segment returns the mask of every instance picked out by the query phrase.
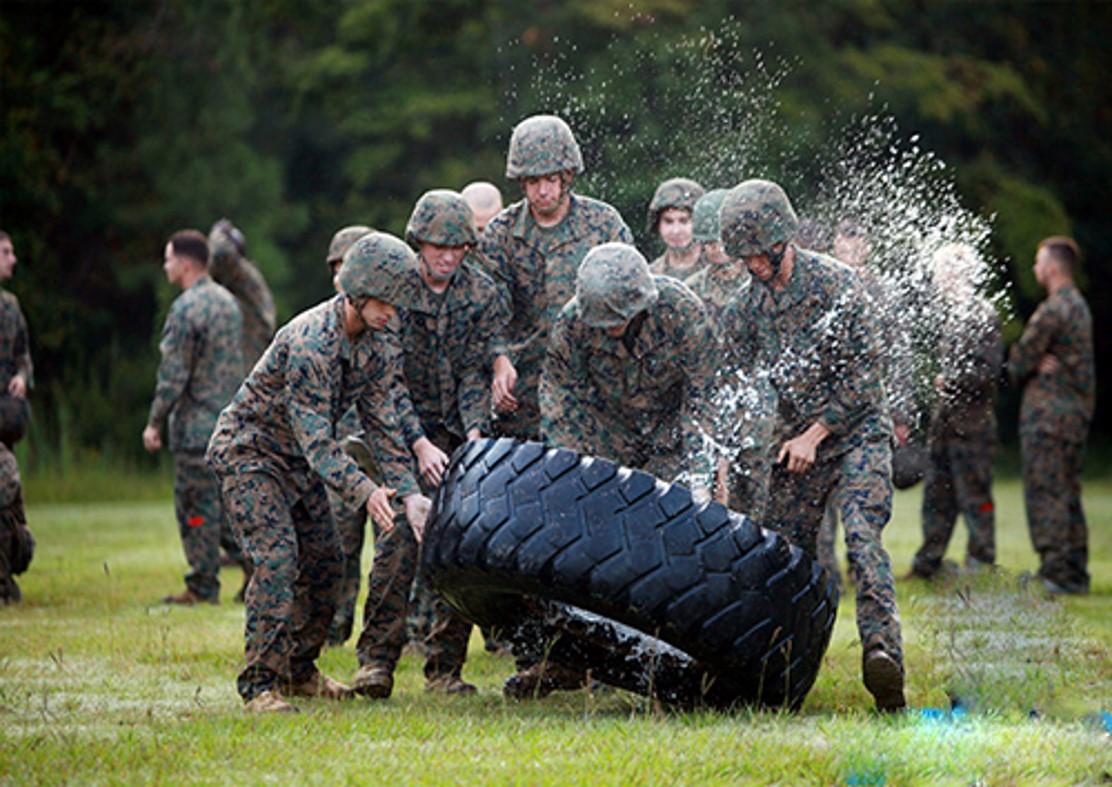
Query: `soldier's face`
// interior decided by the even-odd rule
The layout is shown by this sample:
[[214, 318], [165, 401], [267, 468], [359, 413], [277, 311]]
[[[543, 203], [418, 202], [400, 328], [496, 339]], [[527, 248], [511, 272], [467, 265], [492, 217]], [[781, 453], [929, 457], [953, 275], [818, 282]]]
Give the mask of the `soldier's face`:
[[14, 248], [10, 239], [0, 240], [0, 281], [6, 281], [12, 277], [17, 258], [14, 252]]
[[374, 298], [368, 298], [360, 310], [360, 315], [365, 325], [372, 330], [382, 330], [395, 315], [396, 311], [393, 305]]
[[180, 283], [185, 266], [185, 262], [179, 256], [174, 253], [172, 243], [167, 242], [164, 252], [164, 260], [163, 269], [169, 283], [176, 286]]
[[1051, 269], [1055, 264], [1052, 258], [1048, 247], [1043, 247], [1038, 250], [1035, 257], [1034, 268], [1034, 273], [1036, 280], [1040, 286], [1046, 288], [1048, 283], [1048, 279]]
[[667, 208], [659, 215], [658, 230], [662, 239], [669, 248], [683, 249], [691, 245], [693, 234], [692, 216], [688, 210], [675, 208]]
[[523, 188], [531, 209], [543, 216], [557, 213], [566, 196], [565, 181], [563, 174], [558, 172], [540, 176], [522, 178]]
[[332, 281], [334, 288], [337, 293], [341, 292], [338, 279], [338, 274], [342, 264], [342, 260], [337, 260], [330, 263], [332, 275]]
[[726, 265], [734, 261], [725, 251], [721, 243], [717, 241], [703, 243], [703, 252], [708, 260], [715, 265]]
[[462, 262], [469, 248], [465, 245], [447, 246], [425, 242], [420, 242], [419, 247], [420, 271], [423, 278], [427, 281], [431, 279], [433, 283], [442, 283], [450, 280]]
[[744, 258], [746, 266], [752, 275], [759, 280], [763, 282], [769, 282], [774, 276], [775, 272], [767, 254], [760, 254], [758, 255], [749, 255]]
[[630, 324], [631, 320], [628, 320], [620, 325], [604, 329], [608, 335], [614, 338], [620, 338], [624, 335]]

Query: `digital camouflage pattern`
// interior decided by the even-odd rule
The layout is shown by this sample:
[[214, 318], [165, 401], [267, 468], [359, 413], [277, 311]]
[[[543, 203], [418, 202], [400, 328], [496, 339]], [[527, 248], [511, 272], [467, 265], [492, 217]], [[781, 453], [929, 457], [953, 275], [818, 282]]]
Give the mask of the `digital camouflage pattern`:
[[243, 321], [242, 338], [242, 355], [244, 367], [241, 377], [248, 373], [269, 345], [277, 325], [277, 315], [273, 297], [264, 277], [255, 264], [245, 256], [246, 250], [242, 232], [224, 218], [215, 224], [209, 234], [208, 242], [210, 250], [209, 271], [213, 279], [232, 293], [239, 305]]
[[571, 193], [569, 210], [564, 220], [554, 227], [542, 228], [532, 219], [526, 199], [510, 205], [488, 224], [481, 241], [482, 256], [495, 283], [503, 289], [512, 312], [507, 335], [507, 352], [519, 376], [513, 395], [519, 400], [519, 409], [513, 414], [499, 414], [497, 429], [499, 433], [525, 439], [536, 439], [539, 427], [538, 387], [551, 325], [563, 307], [574, 295], [578, 266], [590, 249], [603, 243], [617, 241], [633, 244], [633, 236], [616, 209], [605, 203]]
[[687, 471], [692, 488], [711, 490], [715, 457], [708, 451], [706, 439], [712, 432], [715, 416], [709, 401], [714, 379], [712, 337], [701, 302], [682, 283], [666, 277], [655, 277], [658, 298], [650, 308], [634, 318], [622, 337], [611, 337], [605, 330], [589, 327], [583, 320], [578, 298], [567, 303], [552, 329], [541, 387], [541, 427], [545, 440], [580, 452], [600, 455], [631, 467], [641, 468], [667, 480]]
[[1000, 322], [994, 308], [982, 298], [974, 297], [951, 305], [946, 312], [936, 356], [939, 360], [941, 385], [938, 401], [932, 411], [928, 434], [930, 464], [926, 475], [922, 507], [923, 543], [913, 560], [913, 572], [921, 576], [933, 576], [940, 569], [958, 514], [963, 515], [969, 533], [967, 559], [970, 565], [995, 563], [994, 504], [991, 491], [993, 455], [997, 436], [995, 409], [997, 381], [1003, 362], [1003, 346]]
[[6, 393], [11, 379], [18, 374], [23, 374], [29, 390], [33, 385], [33, 366], [30, 349], [28, 328], [17, 297], [0, 286], [0, 391]]
[[421, 241], [442, 246], [475, 246], [478, 242], [473, 211], [461, 194], [448, 190], [435, 190], [424, 193], [418, 200], [406, 226], [405, 239], [415, 250]]
[[666, 251], [652, 261], [649, 266], [652, 273], [659, 276], [668, 276], [682, 282], [698, 272], [707, 268], [712, 264], [706, 255], [704, 251], [700, 250], [700, 254], [692, 264], [684, 267], [677, 266], [672, 263], [673, 258]]
[[728, 190], [724, 189], [715, 189], [707, 192], [697, 200], [693, 209], [693, 236], [695, 241], [702, 242], [721, 242], [719, 212]]
[[[1070, 592], [1088, 592], [1090, 581], [1087, 565], [1087, 527], [1082, 506], [1080, 476], [1083, 464], [1084, 448], [1095, 405], [1095, 377], [1092, 320], [1088, 305], [1076, 287], [1070, 284], [1049, 295], [1034, 312], [1018, 342], [1011, 347], [1008, 369], [1013, 382], [1023, 385], [1020, 426], [1026, 511], [1033, 544], [1040, 557], [1039, 576]], [[1038, 371], [1038, 363], [1045, 353], [1055, 356], [1061, 368], [1049, 375]]]
[[664, 210], [671, 208], [693, 211], [697, 201], [705, 194], [702, 186], [693, 180], [686, 178], [679, 177], [666, 180], [658, 186], [650, 202], [647, 212], [647, 227], [650, 232], [656, 232], [661, 214]]
[[658, 291], [645, 259], [632, 245], [613, 242], [597, 246], [588, 253], [581, 264], [577, 276], [575, 297], [579, 305], [579, 319], [588, 327], [605, 329], [622, 325], [656, 303]]
[[721, 206], [719, 216], [721, 237], [726, 252], [730, 257], [739, 258], [766, 253], [775, 245], [793, 240], [799, 227], [799, 220], [787, 196], [779, 185], [765, 180], [754, 179], [745, 181], [729, 190]]
[[[219, 481], [205, 460], [204, 451], [174, 451], [174, 485], [173, 490], [175, 514], [185, 556], [190, 570], [185, 576], [186, 587], [202, 600], [216, 602], [219, 597], [220, 584], [218, 579], [222, 533], [231, 533], [230, 525], [225, 528]], [[238, 556], [241, 551], [233, 545], [232, 554]]]
[[242, 379], [243, 362], [241, 342], [243, 323], [236, 301], [227, 290], [205, 274], [175, 299], [169, 309], [159, 346], [161, 357], [155, 392], [148, 416], [148, 425], [160, 429], [168, 421], [168, 444], [171, 451], [205, 451], [219, 413], [230, 401]]
[[581, 173], [584, 169], [582, 154], [571, 129], [563, 119], [550, 115], [534, 115], [520, 122], [513, 130], [507, 155], [506, 176], [508, 180], [540, 176], [566, 171]]
[[335, 263], [342, 262], [345, 252], [358, 240], [375, 230], [365, 225], [351, 225], [337, 231], [331, 239], [326, 257], [326, 263], [330, 266]]
[[742, 264], [737, 270], [732, 263], [721, 265], [711, 263], [685, 280], [685, 284], [703, 301], [717, 333], [722, 315], [729, 304], [748, 297], [748, 291], [752, 285], [752, 276]]
[[371, 297], [399, 308], [413, 305], [418, 285], [416, 256], [412, 250], [398, 238], [383, 232], [372, 232], [356, 240], [344, 255], [344, 260], [337, 277], [339, 289], [344, 293], [358, 302]]
[[0, 442], [0, 606], [22, 600], [21, 592], [14, 576], [25, 570], [33, 552], [34, 542], [27, 527], [22, 498], [21, 480], [16, 459], [7, 446]]

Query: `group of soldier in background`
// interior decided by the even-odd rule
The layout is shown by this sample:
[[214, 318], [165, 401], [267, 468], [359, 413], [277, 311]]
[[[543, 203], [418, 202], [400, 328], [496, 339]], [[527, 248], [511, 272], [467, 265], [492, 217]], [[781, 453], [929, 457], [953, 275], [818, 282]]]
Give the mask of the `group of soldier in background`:
[[[165, 598], [170, 603], [216, 602], [221, 546], [246, 573], [246, 664], [237, 685], [249, 711], [293, 711], [290, 696], [389, 697], [411, 609], [423, 609], [418, 631], [428, 689], [457, 695], [475, 691], [461, 676], [472, 625], [425, 587], [416, 570], [425, 517], [453, 450], [467, 440], [493, 435], [547, 441], [685, 482], [698, 500], [717, 499], [773, 528], [816, 558], [840, 514], [855, 591], [864, 683], [883, 711], [904, 707], [904, 664], [892, 568], [880, 536], [892, 513], [892, 447], [910, 438], [896, 390], [907, 383], [891, 348], [897, 336], [885, 319], [885, 289], [865, 265], [859, 226], [838, 226], [833, 258], [798, 241], [806, 231], [781, 187], [761, 179], [707, 192], [686, 177], [664, 181], [649, 204], [648, 222], [667, 250], [650, 265], [617, 209], [572, 190], [584, 160], [570, 127], [556, 116], [539, 115], [514, 127], [505, 176], [521, 185], [522, 199], [505, 208], [491, 184], [427, 192], [417, 201], [402, 239], [357, 224], [337, 231], [324, 259], [338, 294], [275, 330], [274, 304], [237, 228], [222, 219], [206, 237], [188, 229], [171, 236], [164, 253], [166, 278], [183, 291], [166, 316], [156, 392], [142, 442], [157, 451], [166, 422], [175, 462], [175, 507], [189, 567], [185, 591]], [[1091, 319], [1071, 276], [1080, 256], [1070, 240], [1052, 237], [1039, 246], [1035, 275], [1050, 294], [1013, 350], [1008, 370], [1025, 387], [1022, 432], [1028, 515], [1044, 582], [1054, 592], [1082, 592], [1089, 587], [1078, 473], [1094, 397]], [[921, 577], [937, 575], [958, 512], [968, 518], [971, 566], [994, 564], [991, 479], [995, 381], [1002, 358], [998, 319], [965, 275], [967, 247], [952, 244], [934, 255], [934, 281], [944, 305], [923, 517], [924, 541], [912, 568]], [[376, 546], [356, 652], [360, 666], [350, 687], [322, 675], [314, 664], [324, 644], [345, 642], [353, 631], [366, 519], [370, 518]], [[521, 652], [504, 694], [522, 699], [584, 686], [587, 675], [546, 663], [539, 642], [536, 653]], [[25, 330], [13, 297], [0, 292], [0, 383], [31, 382]], [[0, 518], [22, 517], [17, 482], [0, 484]], [[0, 446], [0, 464], [15, 462]]]

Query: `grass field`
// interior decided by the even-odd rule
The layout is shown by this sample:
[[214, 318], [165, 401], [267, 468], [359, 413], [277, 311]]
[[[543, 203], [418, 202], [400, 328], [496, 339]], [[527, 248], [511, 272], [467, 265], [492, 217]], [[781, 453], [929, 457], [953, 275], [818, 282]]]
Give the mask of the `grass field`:
[[[894, 718], [877, 717], [861, 684], [852, 599], [844, 600], [823, 669], [800, 714], [761, 712], [669, 714], [632, 695], [611, 691], [571, 693], [523, 705], [502, 700], [500, 683], [512, 670], [511, 659], [487, 654], [474, 636], [465, 676], [480, 688], [477, 696], [455, 700], [425, 694], [416, 657], [403, 658], [393, 699], [381, 703], [304, 701], [299, 716], [259, 718], [245, 716], [233, 685], [242, 651], [242, 606], [172, 608], [156, 603], [161, 594], [179, 589], [184, 566], [169, 501], [31, 505], [27, 514], [40, 545], [33, 566], [21, 580], [26, 602], [0, 611], [0, 782], [19, 784], [68, 782], [611, 783], [1095, 783], [1112, 780], [1112, 740], [1098, 713], [1112, 710], [1112, 484], [1090, 482], [1086, 489], [1094, 593], [1085, 598], [1049, 600], [1016, 578], [1035, 567], [1023, 520], [1019, 485], [1011, 480], [998, 485], [998, 553], [1007, 573], [934, 585], [901, 580], [899, 594], [907, 651], [910, 712]], [[899, 575], [905, 573], [918, 540], [918, 489], [900, 495], [886, 539]], [[349, 647], [327, 651], [321, 661], [325, 673], [349, 679], [357, 663]], [[238, 588], [239, 570], [223, 574], [227, 598]], [[961, 698], [965, 712], [949, 713], [951, 696]], [[951, 555], [960, 558], [965, 536], [959, 531]], [[111, 479], [106, 479], [96, 498], [110, 497]]]

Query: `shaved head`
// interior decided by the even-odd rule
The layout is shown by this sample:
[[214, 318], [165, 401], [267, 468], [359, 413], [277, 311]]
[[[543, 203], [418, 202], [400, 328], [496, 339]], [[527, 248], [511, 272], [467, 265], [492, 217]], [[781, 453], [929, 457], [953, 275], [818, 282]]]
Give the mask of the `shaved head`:
[[475, 181], [464, 187], [461, 193], [464, 198], [471, 208], [474, 215], [477, 229], [481, 233], [487, 224], [503, 207], [502, 195], [496, 186], [488, 182], [482, 181]]

